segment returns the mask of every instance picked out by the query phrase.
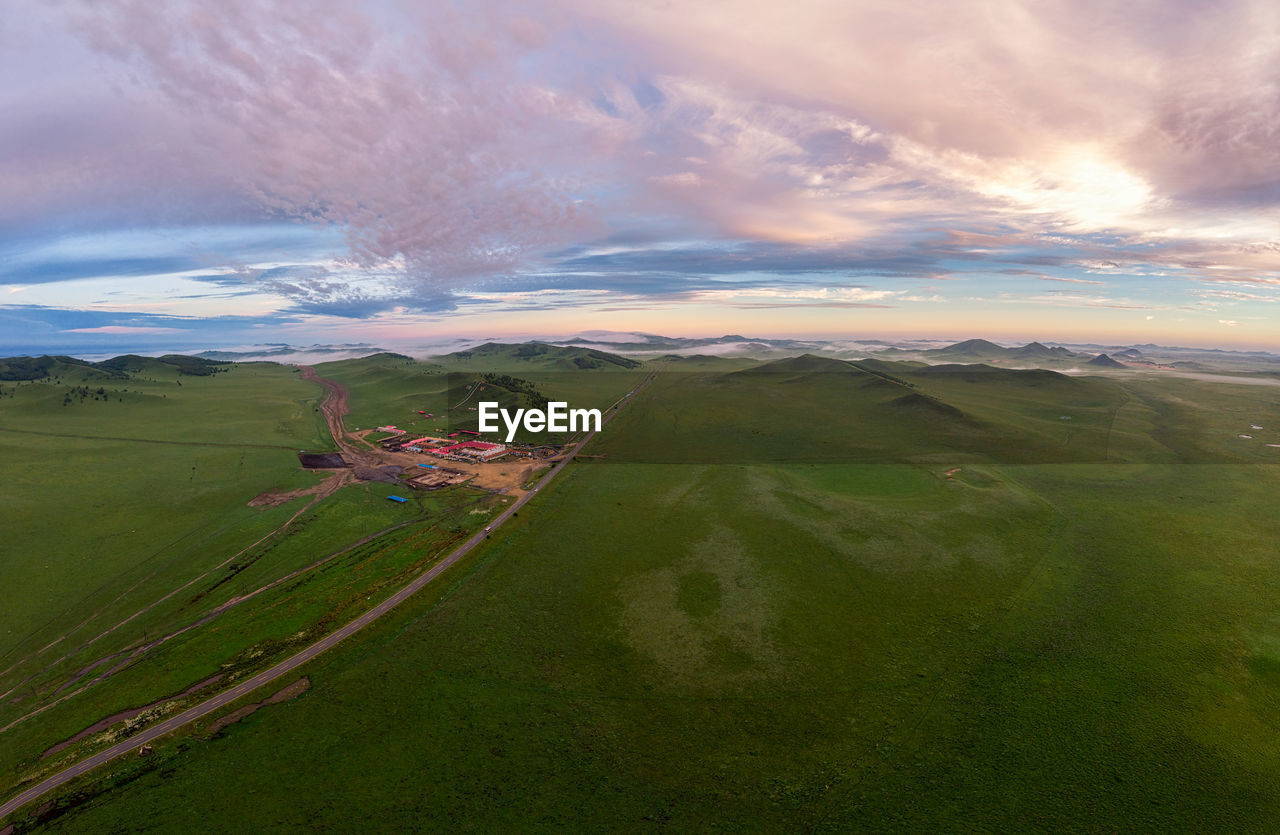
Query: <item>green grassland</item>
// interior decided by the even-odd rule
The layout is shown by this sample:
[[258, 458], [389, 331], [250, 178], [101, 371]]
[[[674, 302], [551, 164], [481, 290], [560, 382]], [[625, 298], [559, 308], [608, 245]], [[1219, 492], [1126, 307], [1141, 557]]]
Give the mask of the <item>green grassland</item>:
[[189, 551], [227, 527], [245, 526], [251, 533], [261, 512], [245, 504], [262, 491], [313, 485], [316, 477], [297, 471], [295, 450], [321, 444], [322, 428], [312, 413], [317, 391], [280, 366], [252, 365], [209, 377], [178, 377], [177, 371], [149, 370], [144, 378], [101, 382], [105, 399], [75, 399], [64, 407], [65, 393], [76, 381], [26, 383], [18, 387], [5, 386], [14, 396], [0, 398], [0, 454], [6, 486], [6, 535], [0, 543], [0, 586], [24, 590], [0, 609], [0, 655], [9, 653], [37, 624], [66, 609], [76, 619], [100, 597], [110, 599], [130, 585], [136, 571], [173, 568], [179, 576], [190, 567]]
[[313, 688], [298, 700], [262, 710], [210, 740], [197, 733], [165, 742], [152, 758], [121, 761], [96, 779], [112, 788], [45, 820], [48, 831], [347, 829], [792, 829], [1272, 831], [1280, 808], [1280, 525], [1273, 508], [1280, 477], [1280, 413], [1272, 389], [1163, 378], [1085, 379], [1007, 370], [853, 366], [801, 358], [756, 367], [703, 361], [689, 374], [665, 369], [586, 451], [604, 456], [576, 462], [474, 555], [408, 605], [307, 667]]
[[[325, 476], [300, 470], [296, 450], [332, 447], [317, 408], [320, 390], [289, 368], [271, 364], [220, 365], [214, 374], [189, 373], [182, 362], [127, 358], [115, 363], [28, 362], [6, 367], [9, 376], [45, 372], [44, 378], [0, 382], [0, 474], [5, 484], [5, 533], [0, 539], [0, 587], [6, 590], [0, 613], [0, 729], [0, 794], [9, 795], [20, 782], [103, 744], [97, 737], [46, 763], [38, 755], [102, 718], [170, 696], [221, 671], [227, 685], [354, 616], [411, 572], [436, 559], [487, 519], [495, 500], [472, 489], [413, 495], [403, 506], [386, 501], [394, 485], [356, 484], [313, 504], [307, 495], [273, 507], [247, 504], [260, 493], [313, 487]], [[358, 543], [381, 531], [390, 531], [374, 542]]]

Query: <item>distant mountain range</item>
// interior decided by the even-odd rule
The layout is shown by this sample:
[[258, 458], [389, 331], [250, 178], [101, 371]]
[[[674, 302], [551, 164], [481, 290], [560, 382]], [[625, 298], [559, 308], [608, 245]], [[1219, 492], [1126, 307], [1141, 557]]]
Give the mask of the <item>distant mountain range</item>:
[[670, 337], [638, 332], [590, 331], [565, 340], [551, 340], [557, 344], [585, 346], [608, 351], [629, 352], [684, 352], [701, 349], [705, 353], [723, 353], [715, 348], [728, 348], [735, 352], [744, 353], [752, 351], [801, 351], [823, 347], [824, 342], [788, 339], [751, 338], [735, 334], [706, 338], [688, 338]]
[[1074, 359], [1081, 356], [1063, 347], [1050, 347], [1038, 342], [1032, 342], [1018, 348], [1007, 348], [983, 339], [972, 339], [941, 348], [918, 352], [926, 356], [943, 359], [953, 362], [963, 360], [980, 360], [1003, 359], [1035, 361], [1044, 360]]
[[[921, 344], [887, 345], [882, 340], [809, 340], [748, 337], [736, 334], [707, 338], [676, 338], [636, 332], [623, 333], [594, 331], [555, 343], [565, 345], [580, 345], [625, 354], [646, 354], [656, 353], [687, 354], [691, 353], [748, 356], [764, 359], [781, 355], [793, 356], [800, 352], [847, 358], [877, 356], [889, 359], [910, 358], [930, 362], [967, 363], [990, 362], [1035, 365], [1074, 365], [1092, 360], [1094, 354], [1077, 352], [1062, 346], [1051, 347], [1039, 342], [1032, 342], [1022, 346], [1006, 347], [985, 339], [972, 339], [940, 347], [927, 347]], [[1136, 348], [1112, 349], [1115, 355], [1125, 360], [1139, 360], [1144, 355]], [[1115, 360], [1115, 366], [1123, 367], [1121, 362]]]
[[327, 360], [362, 356], [387, 352], [383, 348], [367, 343], [356, 343], [302, 346], [295, 346], [283, 343], [268, 343], [235, 350], [226, 349], [202, 351], [194, 355], [205, 359], [240, 362], [253, 361], [275, 361], [283, 363], [310, 362], [322, 362]]

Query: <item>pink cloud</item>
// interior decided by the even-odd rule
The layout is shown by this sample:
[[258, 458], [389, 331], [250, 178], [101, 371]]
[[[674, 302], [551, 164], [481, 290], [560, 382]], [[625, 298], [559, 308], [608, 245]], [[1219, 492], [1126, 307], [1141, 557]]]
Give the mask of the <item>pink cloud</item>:
[[81, 33], [98, 51], [129, 66], [137, 84], [124, 89], [131, 100], [160, 102], [168, 115], [155, 123], [186, 135], [185, 147], [173, 142], [159, 149], [158, 159], [171, 155], [197, 171], [208, 161], [268, 211], [347, 229], [351, 261], [362, 268], [400, 262], [410, 278], [448, 281], [509, 269], [549, 247], [568, 242], [594, 226], [591, 213], [583, 211], [565, 172], [577, 143], [569, 106], [553, 92], [522, 77], [517, 63], [540, 38], [538, 26], [527, 21], [489, 27], [480, 11], [468, 17], [444, 5], [389, 27], [378, 23], [376, 9], [332, 1], [298, 8], [284, 3], [122, 3], [86, 6], [76, 20]]
[[[634, 59], [661, 65], [672, 108], [683, 106], [686, 131], [707, 144], [681, 151], [709, 161], [698, 173], [712, 194], [702, 211], [733, 228], [752, 227], [751, 216], [784, 206], [807, 226], [853, 237], [928, 217], [966, 217], [971, 223], [1074, 232], [1120, 231], [1126, 234], [1219, 242], [1243, 248], [1277, 232], [1274, 221], [1258, 223], [1257, 207], [1280, 205], [1280, 144], [1274, 136], [1280, 113], [1274, 78], [1280, 77], [1280, 42], [1275, 37], [1275, 4], [1264, 0], [1234, 0], [1182, 15], [1151, 4], [1118, 4], [1105, 0], [1052, 0], [1043, 3], [991, 2], [839, 3], [805, 0], [780, 5], [743, 2], [676, 4], [627, 0], [564, 0], [578, 14], [630, 41]], [[846, 163], [822, 162], [805, 141], [817, 137], [823, 124], [851, 124]], [[879, 160], [859, 153], [858, 145], [886, 152]], [[695, 103], [687, 93], [696, 89], [706, 93]]]

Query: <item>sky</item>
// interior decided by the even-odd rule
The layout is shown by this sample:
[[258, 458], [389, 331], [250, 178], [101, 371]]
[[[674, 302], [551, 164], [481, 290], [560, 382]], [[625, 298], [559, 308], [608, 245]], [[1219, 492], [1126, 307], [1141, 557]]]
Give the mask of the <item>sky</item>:
[[406, 345], [450, 338], [562, 337], [597, 329], [693, 336], [990, 339], [1280, 349], [1280, 5], [1273, 0], [968, 2], [544, 0], [456, 2], [97, 2], [8, 0], [0, 33], [0, 352], [15, 353], [186, 350], [261, 343]]

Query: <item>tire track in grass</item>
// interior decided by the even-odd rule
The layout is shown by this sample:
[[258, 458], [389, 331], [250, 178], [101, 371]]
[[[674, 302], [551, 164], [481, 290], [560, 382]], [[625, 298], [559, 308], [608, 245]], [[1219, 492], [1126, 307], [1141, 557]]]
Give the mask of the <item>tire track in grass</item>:
[[123, 437], [73, 434], [19, 429], [8, 427], [0, 427], [0, 431], [5, 432], [41, 436], [88, 440], [101, 440], [183, 446], [230, 448], [283, 449], [291, 451], [296, 451], [294, 446], [253, 443], [230, 443], [187, 441], [179, 441], [151, 438]]

